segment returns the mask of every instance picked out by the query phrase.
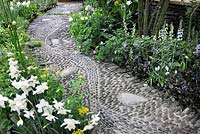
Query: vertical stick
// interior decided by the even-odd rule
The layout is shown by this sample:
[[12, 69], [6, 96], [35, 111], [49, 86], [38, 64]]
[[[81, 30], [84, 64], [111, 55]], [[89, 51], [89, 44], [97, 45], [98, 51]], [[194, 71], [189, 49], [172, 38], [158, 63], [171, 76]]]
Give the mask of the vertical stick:
[[160, 15], [156, 23], [153, 31], [153, 35], [156, 35], [162, 26], [164, 21], [164, 18], [168, 8], [170, 0], [165, 0], [162, 5], [161, 8]]
[[143, 29], [143, 20], [144, 6], [144, 0], [138, 0], [138, 27], [139, 35], [142, 35]]
[[145, 4], [144, 15], [144, 19], [143, 30], [143, 34], [146, 35], [148, 34], [148, 26], [149, 12], [149, 0], [146, 0]]

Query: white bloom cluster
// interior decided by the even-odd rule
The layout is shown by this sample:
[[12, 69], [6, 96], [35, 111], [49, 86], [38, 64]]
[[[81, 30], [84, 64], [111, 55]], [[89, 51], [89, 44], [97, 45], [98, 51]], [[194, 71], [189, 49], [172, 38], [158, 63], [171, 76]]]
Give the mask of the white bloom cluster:
[[17, 115], [20, 115], [20, 111], [23, 110], [27, 110], [27, 100], [29, 99], [26, 98], [26, 94], [18, 95], [17, 93], [16, 96], [14, 99], [15, 100], [9, 100], [10, 108], [11, 106], [11, 111], [15, 111], [19, 114]]
[[58, 114], [64, 115], [71, 112], [71, 110], [66, 110], [64, 107], [64, 103], [60, 102], [58, 102], [58, 101], [54, 99], [53, 104], [54, 102], [54, 105], [50, 105], [48, 102], [43, 99], [41, 99], [39, 104], [36, 105], [38, 113], [43, 113], [42, 116], [45, 116], [46, 119], [50, 121], [54, 121], [59, 118], [57, 118], [57, 117], [53, 115], [54, 114], [52, 113], [57, 111], [57, 115]]
[[[168, 66], [165, 66], [166, 73], [165, 74], [165, 75], [169, 75], [171, 73], [169, 72], [170, 70]], [[156, 66], [158, 67], [155, 67], [155, 71], [159, 71], [161, 69], [160, 66]]]
[[88, 12], [94, 12], [95, 11], [93, 7], [91, 5], [87, 5], [85, 8], [85, 11]]
[[73, 128], [74, 129], [77, 127], [74, 125], [79, 124], [80, 124], [80, 122], [76, 120], [72, 119], [66, 119], [68, 118], [64, 119], [64, 123], [60, 126], [63, 127], [64, 125], [66, 130], [67, 128], [70, 132]]
[[31, 2], [30, 1], [26, 1], [20, 2], [21, 1], [15, 2], [11, 1], [10, 4], [10, 9], [13, 10], [19, 7], [29, 7]]
[[129, 0], [130, 1], [126, 1], [126, 3], [128, 6], [132, 4], [133, 3]]
[[54, 102], [54, 107], [57, 111], [57, 114], [61, 114], [64, 115], [68, 112], [69, 114], [71, 111], [72, 110], [68, 110], [64, 109], [64, 103], [60, 102], [58, 102], [58, 101], [54, 99], [53, 104]]
[[98, 126], [98, 123], [100, 119], [99, 114], [100, 114], [99, 112], [96, 116], [95, 114], [93, 115], [92, 116], [91, 124], [85, 126], [83, 130], [85, 131], [93, 129], [97, 124]]
[[25, 115], [24, 113], [24, 117], [28, 118], [28, 120], [31, 116], [34, 120], [34, 110], [29, 110], [31, 111], [24, 111]]
[[28, 109], [27, 110], [27, 105], [28, 99], [25, 97], [27, 97], [26, 94], [21, 94], [23, 95], [16, 94], [16, 96], [13, 100], [3, 96], [0, 93], [0, 106], [1, 108], [5, 108], [5, 102], [8, 102], [9, 104], [10, 109], [11, 107], [11, 112], [14, 111], [18, 113], [20, 119], [17, 123], [17, 126], [23, 125], [23, 121], [20, 116], [21, 115], [21, 111], [25, 112], [24, 117], [28, 118], [32, 117], [34, 120], [34, 112], [33, 110], [29, 111], [27, 111]]
[[9, 99], [7, 97], [3, 97], [0, 93], [0, 107], [6, 108], [5, 107], [5, 101], [6, 103]]
[[177, 40], [179, 41], [183, 40], [183, 28], [179, 26], [179, 28], [177, 34]]
[[20, 73], [18, 64], [18, 60], [17, 62], [14, 58], [10, 58], [8, 59], [9, 63], [9, 71], [10, 71], [9, 75], [10, 75], [13, 80], [14, 78], [17, 79], [20, 77]]
[[159, 71], [160, 70], [160, 66], [156, 66], [158, 67], [155, 67], [155, 71]]
[[54, 121], [58, 118], [54, 116], [53, 115], [53, 110], [54, 110], [53, 106], [48, 103], [48, 102], [43, 99], [41, 99], [39, 104], [36, 105], [37, 109], [38, 107], [38, 112], [41, 113], [43, 112], [42, 116], [45, 116], [46, 119], [50, 121]]
[[165, 75], [169, 75], [170, 74], [169, 69], [169, 67], [167, 66], [165, 66], [165, 70], [167, 71], [165, 74]]
[[168, 35], [168, 24], [165, 25], [164, 24], [162, 28], [159, 32], [159, 37], [157, 37], [161, 40], [166, 40]]
[[[60, 126], [62, 127], [65, 126], [65, 129], [68, 129], [70, 131], [75, 129], [77, 124], [80, 124], [80, 121], [68, 118], [64, 119], [64, 123]], [[84, 131], [92, 130], [97, 124], [98, 126], [98, 123], [100, 119], [99, 114], [100, 114], [99, 112], [96, 116], [96, 114], [92, 115], [92, 118], [89, 125], [86, 125], [83, 130]]]
[[169, 39], [173, 39], [174, 37], [174, 27], [172, 23], [170, 25], [169, 38]]
[[70, 15], [69, 20], [70, 23], [71, 21], [72, 23], [73, 19]]
[[86, 15], [85, 17], [83, 16], [82, 15], [80, 19], [83, 20], [88, 20], [88, 17]]
[[[168, 24], [163, 25], [161, 30], [159, 31], [159, 35], [158, 38], [161, 40], [171, 39], [170, 40], [174, 39], [174, 27], [172, 22], [170, 25], [171, 26], [168, 26]], [[177, 32], [177, 38], [178, 40], [182, 40], [183, 34], [183, 32], [182, 25], [179, 26], [178, 34]], [[154, 39], [155, 41], [157, 37], [155, 36]], [[169, 27], [171, 29], [168, 29], [168, 27]], [[181, 29], [180, 27], [181, 26]]]
[[[17, 62], [14, 58], [10, 58], [9, 61], [10, 68], [9, 66], [10, 73], [9, 75], [10, 75], [12, 79], [17, 79], [17, 80], [13, 80], [12, 82], [12, 86], [16, 88], [17, 89], [21, 89], [27, 96], [30, 91], [33, 91], [33, 95], [37, 94], [41, 94], [45, 92], [44, 91], [48, 89], [48, 86], [46, 82], [41, 83], [41, 86], [40, 84], [39, 86], [40, 82], [36, 79], [38, 79], [38, 77], [32, 75], [28, 80], [22, 77], [21, 78], [18, 82], [19, 76], [20, 78], [20, 73], [19, 68], [17, 64], [18, 64], [18, 60]], [[33, 90], [36, 89], [35, 91]]]
[[[44, 99], [41, 99], [39, 103], [35, 106], [36, 110], [33, 106], [32, 109], [27, 108], [28, 103], [29, 104], [34, 104], [26, 97], [31, 94], [28, 93], [32, 91], [32, 95], [44, 93], [48, 88], [47, 82], [40, 83], [37, 76], [33, 76], [33, 75], [28, 79], [23, 78], [20, 74], [20, 72], [18, 66], [18, 62], [14, 58], [10, 58], [9, 60], [10, 70], [10, 75], [13, 80], [12, 81], [12, 86], [19, 90], [21, 90], [24, 92], [20, 95], [21, 94], [16, 94], [16, 96], [14, 99], [10, 99], [6, 97], [5, 97], [0, 94], [0, 108], [4, 108], [6, 107], [6, 103], [8, 103], [11, 110], [11, 112], [17, 112], [19, 117], [19, 121], [17, 122], [17, 126], [23, 125], [24, 121], [21, 117], [24, 116], [24, 117], [29, 119], [30, 118], [35, 119], [35, 113], [37, 112], [41, 114], [41, 116], [45, 117], [46, 120], [51, 121], [55, 121], [59, 118], [53, 115], [54, 114], [67, 115], [65, 114], [70, 113], [71, 113], [71, 110], [68, 110], [64, 108], [64, 103], [62, 102], [58, 102], [55, 98], [51, 105], [50, 106], [49, 102]], [[66, 126], [64, 128], [70, 130], [68, 131], [75, 130], [77, 124], [81, 124], [81, 122], [77, 120], [73, 119], [69, 116], [69, 118], [64, 119], [64, 121], [60, 127]], [[92, 115], [91, 123], [88, 125], [84, 126], [84, 131], [87, 131], [92, 129], [97, 125], [99, 120], [100, 120], [99, 114], [97, 115]]]
[[43, 83], [42, 82], [40, 86], [39, 84], [36, 88], [36, 91], [33, 91], [33, 95], [38, 94], [44, 93], [44, 91], [48, 89], [48, 86], [46, 82]]

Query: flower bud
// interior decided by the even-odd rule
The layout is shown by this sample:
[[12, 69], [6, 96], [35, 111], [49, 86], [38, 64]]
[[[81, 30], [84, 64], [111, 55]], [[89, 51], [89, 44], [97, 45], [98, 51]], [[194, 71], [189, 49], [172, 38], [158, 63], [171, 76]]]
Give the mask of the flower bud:
[[14, 27], [16, 25], [16, 21], [13, 21], [12, 24]]

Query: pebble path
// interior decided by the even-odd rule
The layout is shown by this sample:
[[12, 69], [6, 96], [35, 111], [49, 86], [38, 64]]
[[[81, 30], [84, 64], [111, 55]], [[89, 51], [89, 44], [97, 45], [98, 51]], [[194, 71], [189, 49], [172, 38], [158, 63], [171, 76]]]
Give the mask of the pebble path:
[[87, 105], [89, 105], [92, 111], [99, 112], [101, 113], [101, 122], [95, 134], [168, 134], [200, 134], [200, 120], [198, 120], [198, 115], [196, 115], [189, 109], [182, 110], [177, 104], [176, 102], [168, 100], [168, 101], [163, 100], [160, 92], [145, 85], [144, 82], [130, 75], [113, 63], [102, 62], [98, 62], [93, 59], [82, 54], [80, 52], [76, 47], [76, 43], [74, 39], [70, 37], [69, 32], [70, 23], [69, 20], [69, 14], [79, 12], [82, 5], [80, 2], [68, 2], [66, 3], [60, 3], [54, 8], [48, 11], [43, 15], [38, 16], [30, 25], [28, 31], [32, 40], [39, 40], [45, 43], [40, 47], [32, 50], [35, 57], [36, 57], [43, 63], [57, 70], [61, 70], [73, 67], [83, 72], [87, 79], [88, 85], [88, 90], [84, 92], [91, 94], [89, 95]]

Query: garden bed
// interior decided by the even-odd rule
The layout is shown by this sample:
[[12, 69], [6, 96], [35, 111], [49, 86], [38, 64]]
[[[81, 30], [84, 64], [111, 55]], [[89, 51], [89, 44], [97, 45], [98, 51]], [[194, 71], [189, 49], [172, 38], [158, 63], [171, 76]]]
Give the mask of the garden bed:
[[[147, 7], [141, 8], [141, 11], [147, 11], [148, 17], [141, 14], [143, 20], [139, 21], [140, 17], [137, 10], [140, 3], [130, 1], [124, 2], [117, 0], [113, 2], [107, 2], [97, 3], [93, 0], [87, 0], [84, 11], [80, 14], [72, 15], [71, 21], [72, 20], [70, 32], [76, 38], [78, 47], [86, 54], [91, 55], [89, 54], [95, 55], [97, 60], [106, 61], [111, 61], [121, 66], [125, 67], [135, 75], [147, 81], [150, 85], [155, 87], [166, 93], [166, 97], [172, 96], [179, 101], [183, 108], [189, 107], [195, 109], [197, 112], [200, 107], [197, 102], [200, 100], [199, 85], [199, 53], [199, 30], [198, 26], [199, 22], [196, 22], [194, 18], [197, 12], [198, 5], [189, 6], [188, 13], [189, 18], [185, 17], [178, 22], [178, 24], [171, 23], [171, 21], [164, 21], [167, 11], [167, 9], [154, 8], [155, 12], [148, 12], [151, 6]], [[161, 17], [150, 19], [157, 16], [155, 14], [160, 14]], [[146, 25], [145, 22], [149, 21], [149, 25]], [[165, 3], [168, 7], [169, 3]], [[163, 22], [161, 26], [161, 22]]]

